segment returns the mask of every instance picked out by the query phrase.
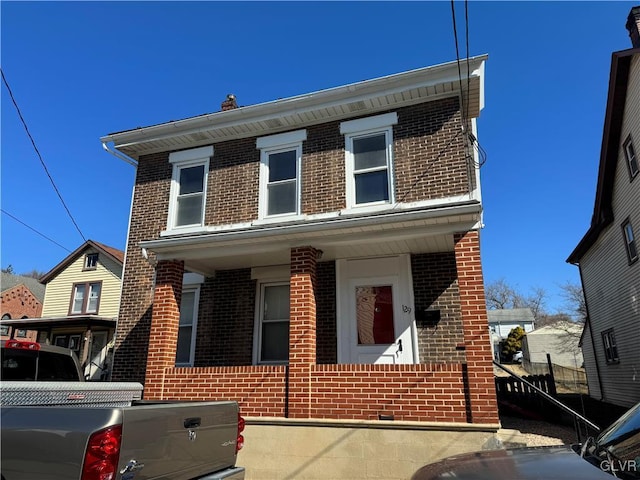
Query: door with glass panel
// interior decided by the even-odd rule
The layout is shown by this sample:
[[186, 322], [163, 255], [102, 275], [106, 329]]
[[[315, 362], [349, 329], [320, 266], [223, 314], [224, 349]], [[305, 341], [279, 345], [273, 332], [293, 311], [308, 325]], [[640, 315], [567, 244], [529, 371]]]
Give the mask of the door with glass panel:
[[401, 293], [397, 276], [380, 277], [356, 278], [350, 280], [348, 297], [351, 349], [351, 359], [352, 363], [396, 364], [413, 362], [412, 339], [410, 326], [403, 311]]

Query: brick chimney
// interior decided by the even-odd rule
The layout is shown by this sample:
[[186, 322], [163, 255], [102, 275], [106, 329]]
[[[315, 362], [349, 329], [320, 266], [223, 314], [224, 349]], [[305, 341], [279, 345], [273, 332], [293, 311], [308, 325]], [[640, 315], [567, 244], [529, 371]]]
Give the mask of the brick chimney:
[[635, 6], [631, 8], [627, 21], [626, 27], [629, 32], [633, 48], [640, 48], [640, 6]]
[[231, 94], [228, 94], [226, 100], [221, 103], [221, 109], [222, 111], [226, 111], [238, 108], [236, 101], [235, 95]]

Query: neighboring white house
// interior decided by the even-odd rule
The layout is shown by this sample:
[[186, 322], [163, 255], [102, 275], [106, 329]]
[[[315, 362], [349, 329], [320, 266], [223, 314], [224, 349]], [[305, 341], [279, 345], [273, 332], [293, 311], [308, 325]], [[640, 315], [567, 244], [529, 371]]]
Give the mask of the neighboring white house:
[[499, 358], [500, 343], [506, 339], [513, 328], [519, 327], [523, 328], [526, 332], [530, 332], [534, 330], [535, 326], [535, 318], [530, 308], [518, 308], [516, 309], [503, 309], [487, 310], [488, 320], [491, 337], [492, 350], [495, 358]]
[[579, 344], [581, 334], [583, 328], [582, 324], [561, 321], [554, 324], [539, 328], [527, 333], [522, 340], [522, 346], [523, 356], [526, 361], [534, 364], [538, 363], [547, 364], [547, 354], [549, 354], [553, 364], [571, 368], [580, 368], [583, 364], [583, 356]]
[[634, 48], [613, 53], [612, 58], [597, 185], [591, 226], [566, 261], [579, 267], [588, 315], [582, 342], [590, 394], [593, 398], [625, 407], [631, 407], [640, 400], [640, 265], [640, 166], [638, 154], [640, 150], [640, 5], [631, 9], [626, 25]]

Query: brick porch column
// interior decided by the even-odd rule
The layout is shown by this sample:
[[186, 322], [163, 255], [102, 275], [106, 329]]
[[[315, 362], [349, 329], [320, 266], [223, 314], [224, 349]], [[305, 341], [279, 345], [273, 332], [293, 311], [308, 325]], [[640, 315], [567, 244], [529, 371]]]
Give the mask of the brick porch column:
[[456, 264], [459, 288], [467, 363], [468, 399], [470, 403], [467, 407], [472, 423], [499, 423], [489, 332], [481, 260], [480, 255], [479, 234], [476, 230], [463, 233], [454, 234]]
[[316, 297], [315, 299], [317, 258], [319, 251], [312, 247], [295, 247], [291, 251], [290, 302], [289, 360], [288, 417], [293, 418], [310, 418], [311, 398], [311, 369], [316, 361]]
[[163, 399], [163, 388], [165, 369], [175, 366], [175, 361], [179, 324], [179, 309], [181, 300], [184, 265], [183, 261], [160, 261], [156, 268], [156, 281], [152, 313], [144, 390], [144, 398], [151, 400]]

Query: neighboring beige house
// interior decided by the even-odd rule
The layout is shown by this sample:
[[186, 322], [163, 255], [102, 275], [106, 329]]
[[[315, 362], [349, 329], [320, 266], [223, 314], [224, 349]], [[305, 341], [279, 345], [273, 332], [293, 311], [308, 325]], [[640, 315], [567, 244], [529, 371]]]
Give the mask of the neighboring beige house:
[[41, 278], [46, 287], [41, 318], [3, 320], [1, 324], [31, 330], [37, 330], [37, 341], [66, 347], [75, 351], [83, 366], [86, 377], [92, 380], [106, 379], [110, 370], [109, 350], [114, 336], [120, 301], [121, 284], [124, 256], [124, 252], [89, 239]]
[[547, 354], [549, 354], [553, 364], [576, 369], [582, 367], [583, 361], [583, 356], [579, 346], [579, 342], [583, 326], [574, 322], [560, 321], [553, 324], [542, 327], [529, 332], [523, 337], [522, 342], [523, 359], [525, 363], [538, 364], [547, 364]]
[[634, 48], [613, 53], [595, 203], [591, 226], [569, 257], [567, 261], [579, 266], [587, 308], [588, 317], [581, 342], [588, 379], [590, 395], [594, 398], [622, 406], [632, 406], [640, 400], [640, 299], [640, 174], [638, 152], [640, 148], [640, 5], [632, 8], [626, 25]]

